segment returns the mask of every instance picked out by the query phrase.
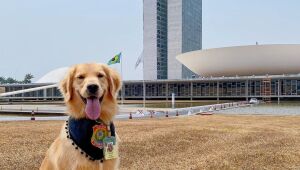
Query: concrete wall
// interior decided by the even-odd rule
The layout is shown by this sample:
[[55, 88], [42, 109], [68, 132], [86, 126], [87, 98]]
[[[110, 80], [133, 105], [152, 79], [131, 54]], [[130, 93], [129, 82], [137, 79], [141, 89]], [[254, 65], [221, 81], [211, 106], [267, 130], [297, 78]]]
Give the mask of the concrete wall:
[[155, 0], [144, 0], [143, 3], [143, 42], [144, 48], [143, 46], [144, 52], [143, 50], [144, 70], [144, 79], [147, 80], [153, 80], [157, 79], [157, 27], [157, 18], [156, 20], [157, 14], [156, 10], [157, 8], [157, 1]]
[[179, 54], [181, 53], [182, 49], [182, 0], [168, 0], [168, 79], [181, 79], [182, 69], [182, 65], [175, 57]]

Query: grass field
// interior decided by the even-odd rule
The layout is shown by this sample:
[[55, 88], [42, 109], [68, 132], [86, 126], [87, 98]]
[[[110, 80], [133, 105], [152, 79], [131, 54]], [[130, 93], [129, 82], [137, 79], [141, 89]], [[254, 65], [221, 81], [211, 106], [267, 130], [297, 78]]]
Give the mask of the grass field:
[[[211, 116], [201, 116], [140, 120], [116, 121], [116, 126], [118, 134], [123, 142], [120, 145], [121, 169], [300, 169], [300, 116], [236, 116], [215, 115]], [[58, 134], [63, 121], [28, 121], [26, 122], [0, 122], [0, 169], [38, 169], [47, 149]]]

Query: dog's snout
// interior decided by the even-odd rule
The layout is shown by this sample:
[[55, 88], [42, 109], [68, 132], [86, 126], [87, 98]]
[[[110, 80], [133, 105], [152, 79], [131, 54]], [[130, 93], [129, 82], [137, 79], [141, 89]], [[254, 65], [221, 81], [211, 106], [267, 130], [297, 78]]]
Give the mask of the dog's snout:
[[88, 92], [92, 94], [94, 94], [98, 91], [99, 87], [99, 86], [95, 84], [90, 84], [92, 85], [88, 85], [87, 88]]

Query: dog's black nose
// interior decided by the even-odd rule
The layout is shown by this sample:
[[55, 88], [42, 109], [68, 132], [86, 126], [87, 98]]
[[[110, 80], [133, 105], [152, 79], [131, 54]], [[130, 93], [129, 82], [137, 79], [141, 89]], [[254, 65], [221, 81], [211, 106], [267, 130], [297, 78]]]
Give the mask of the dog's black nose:
[[90, 84], [92, 85], [88, 85], [87, 88], [88, 92], [92, 94], [95, 94], [98, 90], [99, 89], [98, 85], [94, 84]]

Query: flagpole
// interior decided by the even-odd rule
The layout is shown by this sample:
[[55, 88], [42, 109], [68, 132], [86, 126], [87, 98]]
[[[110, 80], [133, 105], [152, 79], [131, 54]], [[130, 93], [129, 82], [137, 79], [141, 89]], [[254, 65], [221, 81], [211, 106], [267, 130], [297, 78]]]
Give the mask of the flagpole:
[[143, 75], [143, 106], [145, 110], [145, 101], [146, 87], [144, 77]]
[[[146, 88], [144, 74], [144, 57], [143, 59], [143, 107], [145, 110], [145, 100], [146, 98], [145, 99], [146, 92]], [[143, 56], [143, 51], [142, 54]]]
[[121, 96], [121, 103], [123, 106], [124, 100], [124, 87], [123, 89], [124, 83], [123, 71], [122, 66], [123, 61], [122, 57], [123, 59], [122, 52], [120, 57], [121, 67], [121, 75], [123, 83], [122, 81], [122, 86], [121, 93], [122, 91]]
[[143, 64], [142, 72], [143, 76], [142, 81], [143, 85], [142, 83], [143, 89], [143, 110], [145, 113], [145, 106], [146, 108], [145, 104], [146, 96], [145, 98], [146, 94], [146, 88], [144, 74], [144, 63], [143, 50], [142, 52], [138, 58], [138, 60], [137, 60], [135, 65], [135, 69], [138, 67], [142, 60]]

